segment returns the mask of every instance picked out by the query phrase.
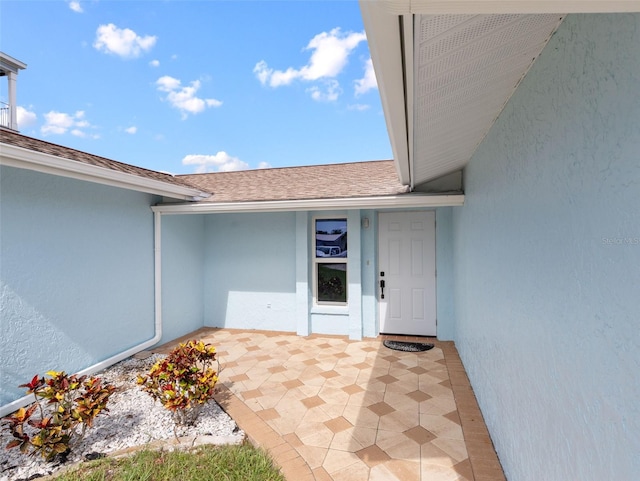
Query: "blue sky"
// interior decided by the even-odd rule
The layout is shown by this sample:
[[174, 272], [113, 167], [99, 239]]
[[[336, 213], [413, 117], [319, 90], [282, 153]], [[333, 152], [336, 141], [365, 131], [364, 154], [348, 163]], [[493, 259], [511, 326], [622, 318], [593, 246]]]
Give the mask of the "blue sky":
[[[174, 173], [186, 173], [390, 159], [391, 150], [357, 1], [187, 1], [144, 1], [104, 0], [66, 1], [0, 0], [0, 50], [28, 65], [18, 76], [19, 129], [23, 134], [139, 166]], [[2, 101], [6, 101], [6, 82], [0, 82]]]

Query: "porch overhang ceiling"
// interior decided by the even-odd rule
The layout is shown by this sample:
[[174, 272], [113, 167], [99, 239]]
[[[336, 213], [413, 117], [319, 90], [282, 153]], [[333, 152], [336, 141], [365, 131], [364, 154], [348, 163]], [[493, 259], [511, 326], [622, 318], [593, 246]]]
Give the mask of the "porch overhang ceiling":
[[211, 195], [196, 189], [164, 182], [157, 180], [141, 177], [137, 175], [117, 171], [68, 159], [7, 144], [0, 144], [0, 165], [4, 165], [24, 169], [106, 185], [187, 201], [201, 200]]
[[417, 193], [389, 196], [321, 199], [287, 200], [244, 202], [203, 202], [184, 204], [160, 204], [152, 207], [152, 211], [164, 214], [198, 214], [221, 213], [241, 213], [303, 211], [366, 209], [430, 208], [448, 206], [461, 206], [464, 202], [464, 194], [448, 194], [438, 195]]
[[397, 171], [401, 182], [411, 188], [465, 167], [527, 72], [567, 13], [625, 12], [640, 11], [640, 0], [575, 0], [571, 1], [483, 0], [359, 0]]

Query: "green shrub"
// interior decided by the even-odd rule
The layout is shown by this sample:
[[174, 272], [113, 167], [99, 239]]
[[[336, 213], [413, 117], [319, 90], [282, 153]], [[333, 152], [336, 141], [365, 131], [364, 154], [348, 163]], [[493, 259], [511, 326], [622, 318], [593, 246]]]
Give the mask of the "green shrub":
[[182, 343], [168, 354], [166, 358], [160, 360], [153, 365], [147, 376], [139, 376], [137, 381], [140, 386], [156, 400], [160, 401], [164, 407], [171, 411], [176, 424], [181, 425], [194, 424], [203, 405], [213, 397], [215, 385], [218, 379], [216, 370], [212, 367], [216, 360], [215, 347], [200, 341], [193, 340], [186, 343]]
[[[27, 388], [27, 394], [34, 394], [35, 402], [27, 408], [22, 408], [2, 420], [14, 438], [5, 448], [9, 449], [18, 447], [22, 453], [31, 454], [40, 453], [47, 461], [51, 461], [57, 456], [65, 458], [77, 440], [82, 438], [87, 427], [91, 427], [95, 417], [102, 412], [108, 412], [106, 405], [110, 396], [116, 389], [110, 385], [102, 385], [100, 378], [74, 375], [68, 375], [64, 372], [50, 371], [46, 373], [49, 378], [34, 376], [30, 383], [18, 386]], [[39, 414], [39, 419], [34, 416], [37, 410]]]

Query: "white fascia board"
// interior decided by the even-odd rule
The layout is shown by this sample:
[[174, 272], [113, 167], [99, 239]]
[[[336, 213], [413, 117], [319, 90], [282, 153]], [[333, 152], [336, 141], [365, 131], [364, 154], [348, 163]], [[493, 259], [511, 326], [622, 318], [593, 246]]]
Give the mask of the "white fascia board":
[[561, 14], [574, 13], [607, 13], [640, 12], [640, 0], [498, 0], [378, 0], [374, 2], [370, 0], [360, 0], [362, 2], [379, 4], [387, 13], [395, 15], [423, 14], [542, 14], [557, 13]]
[[378, 87], [396, 168], [400, 182], [404, 185], [410, 185], [409, 143], [405, 88], [404, 63], [400, 29], [400, 20], [398, 16], [389, 12], [382, 3], [368, 0], [360, 0], [360, 7]]
[[86, 181], [178, 199], [192, 201], [206, 198], [211, 195], [194, 188], [185, 187], [110, 169], [67, 159], [49, 154], [34, 151], [20, 147], [0, 143], [0, 165], [3, 165]]
[[238, 213], [243, 212], [247, 213], [298, 211], [340, 210], [357, 209], [420, 208], [430, 207], [462, 206], [464, 202], [464, 194], [402, 194], [404, 195], [354, 198], [317, 199], [303, 200], [267, 201], [243, 202], [230, 202], [212, 203], [204, 202], [189, 204], [163, 204], [152, 206], [152, 211], [164, 214], [198, 214], [221, 213]]

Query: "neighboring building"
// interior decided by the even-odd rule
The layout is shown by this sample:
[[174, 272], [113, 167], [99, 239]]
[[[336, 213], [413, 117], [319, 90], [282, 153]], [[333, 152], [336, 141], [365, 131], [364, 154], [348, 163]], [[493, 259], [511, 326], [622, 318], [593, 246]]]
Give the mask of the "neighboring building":
[[[180, 176], [161, 174], [29, 138], [8, 130], [0, 130], [0, 330], [0, 414], [20, 405], [16, 385], [49, 368], [93, 371], [151, 345], [173, 339], [204, 326], [349, 335], [354, 340], [387, 332], [428, 335], [455, 341], [509, 480], [632, 480], [640, 470], [640, 380], [640, 303], [637, 296], [640, 283], [640, 13], [578, 13], [640, 10], [638, 1], [594, 0], [563, 2], [496, 0], [429, 2], [387, 0], [360, 2], [395, 160]], [[347, 257], [317, 255], [330, 224], [346, 225]]]

